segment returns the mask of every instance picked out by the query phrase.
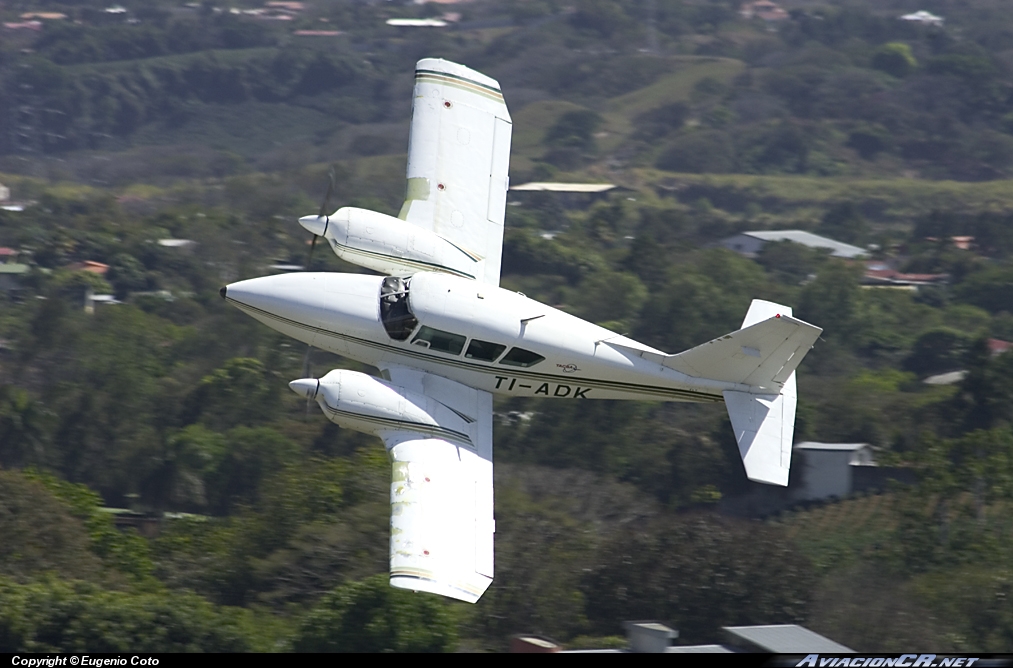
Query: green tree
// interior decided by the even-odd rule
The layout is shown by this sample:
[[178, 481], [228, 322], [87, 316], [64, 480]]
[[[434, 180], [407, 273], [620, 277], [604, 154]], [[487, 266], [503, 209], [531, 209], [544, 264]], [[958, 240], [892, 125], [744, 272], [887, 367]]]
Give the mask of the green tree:
[[47, 439], [46, 427], [47, 417], [45, 409], [25, 391], [12, 386], [0, 386], [0, 466], [9, 467], [44, 464], [46, 457], [45, 446]]
[[592, 149], [594, 141], [593, 134], [596, 129], [602, 122], [602, 118], [596, 113], [590, 110], [577, 110], [564, 113], [545, 134], [545, 143], [551, 146], [565, 148], [574, 148], [584, 151]]
[[868, 222], [852, 201], [845, 201], [835, 204], [824, 214], [818, 231], [823, 234], [835, 240], [853, 244], [862, 244], [869, 230]]
[[622, 4], [603, 0], [580, 0], [575, 12], [570, 16], [570, 23], [575, 27], [595, 32], [604, 39], [610, 37], [616, 32], [625, 28], [630, 21], [623, 11]]
[[595, 272], [582, 282], [575, 292], [574, 300], [582, 317], [590, 321], [624, 330], [616, 333], [625, 334], [647, 297], [647, 290], [638, 278], [633, 274], [622, 272]]
[[687, 132], [676, 137], [657, 159], [656, 166], [661, 169], [678, 172], [697, 173], [724, 173], [733, 171], [736, 165], [735, 147], [725, 132], [709, 130]]
[[985, 309], [993, 313], [1006, 312], [1013, 312], [1013, 266], [1003, 265], [993, 265], [970, 273], [964, 280], [955, 285], [953, 289], [954, 295], [959, 300]]
[[981, 337], [972, 342], [965, 358], [965, 366], [967, 374], [959, 386], [959, 392], [951, 403], [958, 413], [953, 418], [958, 421], [954, 426], [957, 432], [978, 429], [988, 429], [1005, 425], [1013, 424], [1013, 388], [1008, 381], [1013, 370], [1013, 356], [1004, 353], [997, 356], [991, 354], [986, 337]]
[[943, 327], [929, 330], [921, 334], [916, 340], [911, 352], [904, 362], [904, 368], [917, 374], [926, 375], [959, 369], [964, 362], [973, 338], [958, 330]]
[[22, 585], [0, 578], [0, 652], [239, 652], [270, 648], [270, 642], [256, 636], [249, 611], [215, 607], [196, 595], [187, 593], [106, 591], [96, 585], [84, 582], [66, 582], [53, 579]]
[[548, 148], [545, 158], [546, 161], [562, 169], [572, 169], [578, 166], [587, 156], [595, 151], [594, 131], [602, 124], [602, 118], [596, 112], [589, 110], [574, 110], [563, 114], [546, 133], [544, 141]]
[[874, 54], [872, 60], [872, 66], [895, 77], [902, 78], [912, 73], [917, 67], [917, 62], [913, 55], [909, 45], [901, 42], [890, 42], [880, 47]]
[[251, 426], [269, 421], [277, 411], [278, 393], [274, 381], [260, 360], [252, 358], [234, 358], [227, 361], [224, 366], [203, 378], [187, 400], [187, 410], [184, 420], [188, 424], [201, 420], [213, 429], [222, 430], [238, 425]]
[[587, 574], [583, 589], [588, 599], [588, 614], [595, 632], [603, 634], [617, 633], [620, 620], [639, 619], [663, 620], [680, 630], [680, 638], [690, 642], [703, 642], [716, 637], [723, 625], [798, 623], [805, 618], [815, 574], [808, 560], [797, 552], [776, 527], [703, 515], [679, 517], [665, 516], [646, 523], [640, 523], [610, 538], [597, 558], [599, 565]]
[[764, 244], [755, 260], [770, 274], [791, 285], [798, 285], [817, 274], [818, 270], [828, 257], [828, 251], [824, 249], [813, 249], [800, 244], [789, 241], [775, 241]]
[[454, 650], [457, 643], [456, 621], [449, 604], [442, 599], [430, 594], [410, 592], [390, 587], [387, 574], [381, 574], [336, 589], [324, 596], [305, 618], [293, 644], [295, 650], [303, 652], [445, 652]]
[[55, 497], [65, 504], [76, 518], [83, 522], [91, 542], [90, 547], [92, 552], [102, 559], [107, 566], [134, 577], [136, 581], [150, 582], [153, 569], [147, 541], [132, 531], [121, 531], [114, 526], [111, 515], [104, 511], [101, 497], [85, 485], [67, 482], [47, 473], [34, 470], [24, 472], [25, 477], [42, 486]]
[[39, 483], [18, 472], [0, 470], [0, 535], [4, 536], [0, 544], [0, 576], [22, 579], [48, 570], [66, 577], [88, 578], [95, 577], [101, 569], [101, 562], [91, 550], [91, 542], [87, 531], [80, 519], [74, 517], [69, 508]]
[[266, 427], [238, 427], [226, 433], [221, 453], [213, 455], [217, 458], [217, 466], [207, 474], [209, 502], [211, 509], [222, 514], [227, 514], [239, 504], [253, 504], [259, 499], [261, 483], [265, 478], [298, 457], [299, 451], [296, 445], [273, 429]]
[[830, 261], [825, 264], [815, 279], [802, 290], [796, 316], [823, 328], [823, 337], [841, 342], [847, 341], [855, 332], [857, 325], [856, 318], [862, 296], [859, 283], [860, 267], [853, 267], [838, 261]]

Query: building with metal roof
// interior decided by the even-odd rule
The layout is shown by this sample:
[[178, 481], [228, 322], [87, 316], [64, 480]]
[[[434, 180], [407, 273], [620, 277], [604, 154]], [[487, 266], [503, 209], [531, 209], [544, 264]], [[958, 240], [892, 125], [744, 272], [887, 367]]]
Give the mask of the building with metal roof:
[[942, 26], [945, 20], [943, 17], [935, 15], [927, 11], [921, 10], [909, 14], [903, 15], [898, 19], [912, 22], [921, 23], [927, 25]]
[[861, 248], [801, 230], [775, 230], [773, 231], [747, 231], [721, 241], [719, 245], [749, 257], [755, 257], [767, 243], [777, 241], [790, 241], [812, 248], [829, 250], [832, 257], [851, 259], [867, 256], [868, 252]]
[[626, 649], [592, 648], [576, 650], [565, 650], [554, 641], [545, 637], [521, 634], [511, 638], [511, 652], [517, 654], [544, 654], [548, 653], [579, 654], [732, 654], [748, 652], [764, 652], [772, 654], [809, 654], [816, 653], [839, 654], [855, 654], [855, 651], [797, 624], [770, 624], [758, 626], [723, 626], [724, 643], [720, 645], [673, 645], [679, 638], [679, 631], [657, 621], [627, 621], [622, 624], [626, 631]]
[[615, 193], [633, 192], [630, 188], [610, 183], [572, 183], [550, 182], [531, 182], [510, 186], [511, 205], [518, 205], [529, 200], [534, 201], [540, 198], [550, 199], [566, 208], [584, 208], [598, 201], [606, 200]]
[[516, 192], [552, 192], [571, 193], [594, 194], [602, 193], [619, 188], [615, 184], [575, 183], [537, 182], [530, 182], [528, 183], [515, 185], [510, 187], [510, 190]]
[[447, 22], [439, 19], [425, 18], [421, 19], [407, 18], [391, 18], [386, 21], [386, 24], [395, 27], [444, 27], [448, 25]]
[[872, 446], [866, 443], [832, 443], [802, 442], [793, 446], [793, 455], [801, 455], [796, 465], [799, 475], [798, 483], [791, 492], [793, 500], [804, 501], [847, 497], [855, 491], [855, 467], [875, 467]]
[[679, 637], [678, 631], [658, 622], [648, 621], [624, 622], [628, 647], [624, 649], [611, 648], [565, 650], [553, 641], [535, 636], [518, 635], [511, 639], [511, 652], [522, 653], [545, 652], [584, 653], [730, 653], [757, 652], [791, 654], [830, 653], [840, 654], [856, 652], [851, 649], [810, 630], [795, 624], [751, 626], [723, 627], [725, 643], [719, 644], [691, 645], [674, 645], [670, 643]]
[[793, 624], [779, 625], [723, 627], [727, 639], [730, 644], [748, 651], [783, 654], [836, 653], [854, 653], [856, 651], [801, 626]]

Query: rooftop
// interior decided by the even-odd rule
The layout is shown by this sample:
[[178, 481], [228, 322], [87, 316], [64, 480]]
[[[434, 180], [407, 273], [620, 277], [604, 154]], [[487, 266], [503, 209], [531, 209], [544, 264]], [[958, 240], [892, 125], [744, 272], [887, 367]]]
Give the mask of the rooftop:
[[801, 626], [791, 624], [789, 625], [776, 625], [723, 627], [733, 645], [745, 645], [750, 648], [754, 647], [761, 651], [779, 654], [840, 653], [855, 653], [853, 650]]
[[94, 261], [87, 260], [75, 263], [66, 266], [65, 269], [73, 271], [83, 271], [100, 275], [104, 275], [108, 272], [109, 266], [106, 264]]
[[387, 25], [398, 27], [445, 27], [448, 22], [437, 19], [421, 19], [399, 18], [393, 18], [386, 21]]
[[867, 255], [867, 251], [861, 248], [804, 231], [800, 230], [775, 230], [771, 231], [748, 231], [741, 234], [766, 241], [790, 241], [814, 248], [825, 248], [831, 250], [831, 254], [836, 257], [851, 258]]
[[944, 21], [943, 17], [938, 16], [923, 10], [921, 10], [916, 12], [898, 17], [902, 20], [926, 23], [929, 24], [941, 25]]
[[734, 653], [734, 650], [721, 645], [712, 644], [710, 645], [694, 645], [682, 646], [676, 645], [670, 646], [665, 649], [665, 653], [678, 653], [682, 654], [701, 653]]
[[33, 19], [52, 20], [62, 20], [67, 18], [66, 14], [58, 12], [28, 12], [20, 15], [20, 18], [27, 20]]
[[618, 187], [613, 184], [571, 183], [532, 182], [509, 187], [511, 191], [528, 192], [560, 192], [583, 193], [599, 193], [608, 191]]
[[925, 274], [903, 273], [891, 268], [878, 266], [874, 267], [870, 266], [866, 272], [865, 277], [868, 281], [878, 283], [902, 284], [917, 285], [944, 282], [949, 278], [949, 274]]
[[195, 241], [187, 239], [164, 238], [157, 241], [158, 245], [171, 248], [178, 248], [191, 246], [196, 244]]
[[967, 370], [958, 370], [930, 376], [924, 379], [923, 382], [928, 385], [950, 385], [962, 381], [967, 375]]
[[831, 443], [809, 442], [804, 442], [793, 445], [793, 449], [812, 450], [837, 451], [854, 451], [869, 447], [871, 446], [867, 443]]

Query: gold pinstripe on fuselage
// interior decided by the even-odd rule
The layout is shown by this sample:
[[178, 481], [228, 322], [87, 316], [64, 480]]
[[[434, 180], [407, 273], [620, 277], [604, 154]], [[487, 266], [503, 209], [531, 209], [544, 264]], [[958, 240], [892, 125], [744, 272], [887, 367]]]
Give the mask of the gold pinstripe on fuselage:
[[444, 357], [429, 353], [423, 349], [415, 350], [349, 335], [282, 317], [264, 310], [253, 307], [226, 296], [226, 300], [247, 313], [277, 321], [305, 331], [341, 339], [350, 343], [397, 354], [406, 357], [494, 377], [507, 375], [539, 382], [564, 383], [573, 384], [578, 381], [583, 386], [604, 391], [631, 393], [678, 401], [711, 403], [723, 401], [723, 395], [687, 389], [660, 387], [627, 382], [549, 374], [512, 367], [500, 367], [488, 366], [454, 357]]

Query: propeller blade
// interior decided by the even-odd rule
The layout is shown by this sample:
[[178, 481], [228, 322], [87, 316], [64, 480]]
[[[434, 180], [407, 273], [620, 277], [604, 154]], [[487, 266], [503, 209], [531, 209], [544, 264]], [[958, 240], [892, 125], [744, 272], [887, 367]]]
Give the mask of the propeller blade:
[[331, 165], [328, 172], [328, 176], [329, 182], [325, 197], [321, 205], [318, 215], [318, 217], [323, 217], [328, 214], [329, 207], [335, 184], [335, 169], [333, 165]]
[[335, 166], [331, 165], [328, 172], [328, 187], [323, 201], [316, 218], [308, 216], [299, 219], [300, 224], [305, 228], [314, 234], [305, 265], [306, 270], [310, 269], [313, 255], [318, 237], [326, 232], [327, 226], [329, 219], [328, 211], [330, 206], [330, 202], [335, 186]]
[[308, 345], [304, 357], [304, 361], [302, 374], [302, 378], [310, 378], [310, 358], [312, 347], [311, 345]]
[[[310, 221], [309, 216], [299, 220], [303, 224], [310, 222], [318, 224], [321, 217], [325, 219], [323, 230], [326, 230], [326, 221], [329, 217], [327, 213], [335, 184], [335, 167], [331, 165], [328, 172], [329, 185], [318, 214], [317, 221]], [[303, 366], [302, 379], [310, 378], [310, 368], [312, 345], [307, 345]], [[306, 270], [310, 270], [313, 254], [319, 235], [314, 233], [307, 259], [305, 266]], [[308, 418], [315, 393], [307, 393], [306, 414]], [[312, 229], [316, 228], [311, 224]]]
[[309, 271], [311, 267], [312, 258], [316, 243], [319, 236], [314, 234], [311, 247], [308, 253], [307, 260], [304, 266], [305, 267], [304, 271]]
[[[310, 378], [310, 358], [312, 349], [312, 345], [307, 345], [304, 361], [302, 376], [303, 379]], [[315, 392], [312, 394], [306, 393], [307, 400], [306, 403], [306, 417], [308, 418], [311, 411], [311, 407]]]

